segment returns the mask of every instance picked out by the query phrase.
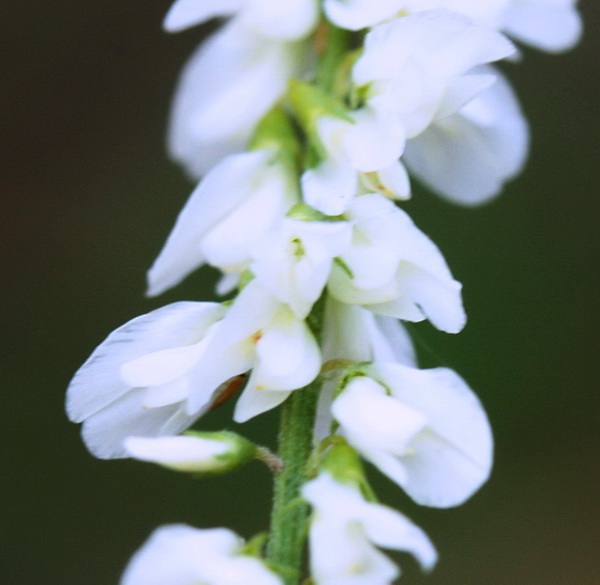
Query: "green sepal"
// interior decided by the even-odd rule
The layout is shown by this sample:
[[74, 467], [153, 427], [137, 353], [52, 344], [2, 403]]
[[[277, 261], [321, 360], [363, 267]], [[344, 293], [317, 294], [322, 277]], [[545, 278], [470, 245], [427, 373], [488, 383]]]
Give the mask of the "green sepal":
[[305, 162], [309, 168], [316, 166], [328, 156], [318, 133], [318, 122], [320, 118], [327, 117], [337, 118], [353, 124], [355, 122], [342, 102], [315, 86], [292, 78], [289, 84], [288, 97], [293, 111], [308, 140], [308, 149]]
[[297, 134], [292, 123], [289, 116], [281, 106], [277, 105], [268, 112], [258, 123], [249, 141], [248, 150], [252, 151], [257, 150], [274, 150], [281, 151], [287, 155], [297, 159], [299, 157], [300, 147]]
[[335, 442], [325, 455], [321, 464], [321, 470], [327, 472], [339, 483], [352, 486], [360, 490], [361, 494], [369, 501], [376, 503], [377, 499], [367, 480], [362, 463], [356, 451], [345, 441], [340, 440]]
[[211, 475], [217, 475], [237, 469], [246, 463], [256, 458], [258, 447], [252, 442], [238, 434], [230, 431], [206, 432], [190, 430], [183, 433], [184, 436], [196, 437], [201, 439], [225, 443], [228, 448], [226, 452], [213, 457], [211, 466], [201, 471], [193, 471], [194, 475], [200, 476]]
[[248, 147], [249, 151], [263, 150], [272, 152], [274, 156], [270, 164], [279, 164], [284, 170], [287, 177], [287, 188], [295, 193], [298, 198], [300, 197], [299, 176], [302, 153], [299, 136], [288, 114], [281, 105], [276, 105], [259, 121], [249, 142]]
[[268, 537], [268, 533], [264, 531], [257, 534], [245, 543], [240, 552], [243, 555], [251, 556], [253, 557], [262, 558], [264, 548], [266, 544]]
[[326, 215], [314, 208], [303, 202], [301, 202], [296, 204], [290, 209], [286, 215], [289, 218], [304, 221], [320, 221], [324, 222], [347, 221], [342, 215], [334, 216], [330, 216]]

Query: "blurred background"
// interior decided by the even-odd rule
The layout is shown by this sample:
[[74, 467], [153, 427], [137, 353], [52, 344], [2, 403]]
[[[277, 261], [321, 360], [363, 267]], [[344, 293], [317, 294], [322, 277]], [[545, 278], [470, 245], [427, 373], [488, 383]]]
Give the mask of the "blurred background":
[[[109, 331], [133, 317], [173, 300], [210, 298], [215, 275], [204, 270], [159, 299], [144, 299], [144, 276], [192, 187], [180, 170], [165, 157], [164, 136], [170, 99], [180, 68], [208, 27], [168, 37], [159, 26], [170, 1], [4, 2], [0, 24], [0, 161], [2, 290], [0, 371], [2, 382], [0, 583], [109, 585], [117, 583], [126, 562], [154, 528], [163, 523], [186, 522], [199, 527], [229, 526], [247, 537], [267, 527], [271, 482], [267, 470], [253, 464], [231, 476], [199, 481], [135, 461], [97, 461], [86, 452], [76, 427], [64, 415], [64, 391], [73, 373]], [[478, 209], [457, 209], [419, 190], [406, 207], [420, 227], [438, 243], [458, 279], [464, 282], [469, 324], [460, 336], [448, 336], [418, 326], [424, 365], [449, 365], [457, 369], [479, 394], [493, 422], [497, 445], [494, 478], [463, 508], [441, 511], [416, 507], [390, 482], [370, 473], [383, 501], [405, 512], [428, 532], [440, 551], [440, 563], [431, 575], [421, 575], [412, 558], [401, 558], [405, 584], [454, 585], [597, 585], [600, 572], [598, 488], [598, 312], [597, 308], [599, 179], [598, 71], [600, 8], [596, 2], [581, 3], [587, 32], [577, 50], [557, 57], [526, 50], [522, 64], [506, 66], [532, 126], [532, 150], [527, 170], [495, 203]], [[236, 429], [257, 440], [274, 445], [276, 415], [270, 414]], [[236, 428], [226, 408], [201, 420], [202, 428]]]

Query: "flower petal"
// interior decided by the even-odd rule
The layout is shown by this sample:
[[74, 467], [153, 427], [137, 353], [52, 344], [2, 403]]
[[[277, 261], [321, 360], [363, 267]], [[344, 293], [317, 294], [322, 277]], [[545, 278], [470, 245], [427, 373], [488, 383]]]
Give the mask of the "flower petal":
[[194, 191], [180, 213], [163, 249], [148, 273], [148, 296], [155, 296], [176, 285], [207, 260], [201, 248], [201, 243], [207, 232], [226, 216], [248, 197], [257, 178], [264, 169], [271, 154], [264, 151], [255, 151], [227, 157], [209, 172]]
[[391, 389], [394, 397], [427, 417], [427, 431], [418, 435], [412, 444], [416, 454], [402, 460], [408, 472], [408, 481], [403, 487], [418, 503], [439, 507], [446, 507], [458, 505], [471, 496], [487, 479], [491, 470], [493, 454], [493, 442], [491, 430], [486, 414], [474, 393], [456, 373], [446, 368], [420, 370], [390, 363], [373, 365], [372, 369]]
[[500, 192], [504, 183], [520, 172], [526, 159], [529, 143], [528, 127], [515, 95], [504, 77], [497, 73], [497, 82], [454, 115], [434, 123], [424, 133], [407, 142], [404, 158], [409, 171], [430, 188], [449, 200], [466, 205], [476, 205], [488, 201]]
[[513, 2], [504, 26], [507, 33], [519, 40], [539, 49], [551, 52], [560, 52], [570, 49], [579, 41], [582, 31], [582, 25], [581, 18], [575, 7], [575, 0], [522, 0], [518, 2]]
[[229, 449], [228, 444], [223, 441], [212, 440], [193, 436], [174, 436], [153, 438], [135, 437], [127, 437], [124, 443], [125, 448], [130, 456], [140, 460], [161, 464], [173, 469], [184, 471], [194, 471], [199, 472], [213, 469], [215, 465], [214, 459], [226, 453]]
[[120, 377], [120, 369], [123, 364], [156, 351], [195, 344], [203, 337], [209, 326], [223, 316], [224, 310], [218, 303], [180, 302], [171, 304], [131, 320], [110, 334], [96, 349], [75, 375], [68, 388], [66, 406], [69, 418], [75, 422], [81, 422], [99, 411], [128, 392], [131, 387]]
[[147, 409], [144, 404], [144, 390], [140, 389], [130, 391], [92, 415], [83, 422], [82, 437], [86, 446], [93, 455], [101, 459], [120, 458], [129, 456], [123, 445], [124, 440], [129, 436], [145, 436], [152, 437], [164, 435], [177, 434], [189, 427], [199, 417], [185, 414], [183, 405], [179, 403], [158, 408]]
[[178, 32], [201, 23], [218, 16], [226, 16], [234, 14], [243, 4], [245, 0], [176, 0], [172, 5], [164, 19], [163, 26], [166, 31], [171, 32]]
[[[216, 33], [194, 53], [184, 68], [177, 88], [172, 107], [168, 141], [169, 151], [172, 157], [183, 164], [191, 176], [199, 178], [227, 155], [242, 151], [258, 122], [286, 90], [288, 80], [300, 73], [303, 66], [305, 47], [297, 44], [271, 41], [245, 27], [237, 25], [234, 20]], [[240, 96], [244, 96], [244, 105], [240, 107]]]

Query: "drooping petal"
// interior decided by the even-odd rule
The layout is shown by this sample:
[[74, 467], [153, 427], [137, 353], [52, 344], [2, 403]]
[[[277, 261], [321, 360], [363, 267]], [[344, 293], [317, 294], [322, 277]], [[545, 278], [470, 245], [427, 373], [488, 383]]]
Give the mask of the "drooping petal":
[[526, 158], [529, 142], [528, 126], [509, 83], [498, 73], [496, 83], [452, 116], [436, 122], [419, 136], [407, 142], [404, 159], [410, 171], [424, 183], [442, 196], [454, 202], [469, 205], [484, 203], [499, 193], [504, 183], [520, 172]]
[[247, 421], [282, 404], [288, 397], [292, 391], [275, 391], [258, 389], [251, 377], [246, 387], [242, 393], [235, 406], [233, 420], [238, 423], [242, 423]]
[[507, 33], [519, 40], [539, 49], [551, 52], [560, 52], [570, 49], [579, 41], [582, 31], [582, 22], [575, 6], [577, 0], [514, 0], [508, 13], [504, 27]]
[[282, 585], [281, 579], [267, 568], [259, 559], [243, 554], [243, 540], [230, 530], [222, 528], [200, 530], [182, 524], [164, 526], [156, 530], [142, 547], [132, 558], [121, 580], [121, 585], [193, 585], [200, 584], [214, 585]]
[[476, 66], [504, 58], [514, 53], [514, 46], [500, 33], [474, 24], [459, 14], [444, 10], [430, 10], [410, 15], [376, 27], [369, 32], [365, 39], [365, 50], [353, 68], [353, 79], [356, 86], [367, 89], [366, 105], [382, 117], [382, 125], [388, 120], [404, 125], [406, 138], [413, 138], [425, 130], [438, 115], [448, 115], [452, 107], [457, 107], [473, 96], [475, 91], [481, 88], [482, 79], [470, 80], [471, 70]]
[[318, 345], [313, 335], [305, 322], [288, 313], [288, 309], [282, 308], [280, 315], [265, 328], [261, 337], [256, 344], [256, 364], [254, 369], [255, 383], [259, 389], [292, 390], [305, 386], [317, 376], [321, 366], [321, 357]]
[[368, 537], [378, 546], [391, 549], [398, 550], [412, 554], [424, 570], [431, 570], [437, 561], [437, 553], [427, 535], [419, 528], [402, 515], [384, 506], [373, 504], [367, 504], [362, 515], [363, 526]]
[[[171, 156], [185, 166], [191, 176], [199, 178], [226, 155], [242, 151], [259, 121], [286, 90], [288, 80], [298, 75], [302, 68], [305, 47], [297, 44], [272, 41], [233, 21], [216, 33], [194, 53], [182, 72], [173, 103], [169, 130], [168, 143]], [[243, 107], [240, 107], [240, 96], [244, 96]]]
[[325, 0], [324, 4], [324, 8], [327, 18], [339, 27], [351, 30], [358, 30], [372, 26], [394, 17], [404, 8], [405, 0], [381, 0], [377, 2], [370, 0]]
[[82, 430], [82, 438], [88, 449], [94, 456], [103, 459], [128, 457], [123, 441], [130, 436], [152, 437], [166, 435], [177, 434], [189, 427], [198, 418], [199, 414], [192, 416], [186, 414], [182, 403], [173, 404], [161, 407], [148, 409], [144, 402], [146, 392], [142, 389], [130, 390], [100, 410], [88, 417], [84, 422]]
[[180, 302], [171, 304], [134, 319], [114, 331], [98, 347], [76, 373], [68, 388], [66, 407], [70, 419], [75, 422], [82, 422], [128, 392], [131, 388], [120, 375], [121, 365], [151, 353], [165, 349], [192, 345], [200, 340], [211, 325], [223, 316], [225, 309], [217, 303]]
[[414, 555], [424, 568], [430, 569], [437, 557], [435, 550], [426, 535], [401, 514], [387, 507], [365, 501], [356, 486], [339, 483], [328, 472], [321, 472], [315, 479], [305, 484], [302, 490], [303, 497], [312, 505], [314, 512], [310, 530], [310, 558], [313, 577], [321, 585], [369, 585], [373, 584], [390, 585], [401, 572], [388, 558], [375, 548], [374, 544], [388, 548], [405, 551]]
[[427, 417], [427, 429], [415, 437], [411, 444], [416, 454], [402, 460], [408, 472], [408, 478], [403, 487], [418, 503], [439, 507], [457, 506], [471, 496], [487, 479], [491, 470], [493, 451], [493, 439], [488, 419], [477, 397], [461, 378], [454, 371], [444, 368], [419, 370], [391, 364], [376, 364], [371, 368], [391, 389], [393, 397]]
[[172, 5], [164, 19], [163, 26], [166, 31], [171, 32], [177, 32], [204, 22], [212, 18], [220, 16], [228, 16], [234, 14], [244, 4], [244, 0], [176, 0]]
[[233, 210], [220, 222], [207, 232], [200, 245], [203, 254], [210, 264], [226, 271], [243, 270], [250, 261], [255, 247], [265, 235], [278, 226], [289, 209], [296, 201], [296, 193], [289, 185], [284, 169], [274, 160], [269, 166], [263, 165], [249, 184], [245, 196]]
[[334, 266], [328, 284], [328, 289], [332, 296], [343, 302], [362, 305], [379, 314], [395, 317], [410, 321], [420, 321], [426, 317], [439, 329], [453, 333], [462, 329], [466, 320], [462, 303], [460, 283], [454, 280], [441, 253], [432, 241], [416, 227], [408, 215], [380, 194], [369, 194], [353, 199], [347, 217], [355, 222], [355, 234], [353, 244], [341, 257], [343, 264]]
[[271, 154], [264, 151], [255, 151], [227, 157], [209, 172], [194, 191], [180, 213], [163, 249], [148, 273], [148, 296], [155, 296], [176, 285], [207, 260], [200, 245], [206, 233], [233, 210], [252, 193], [252, 189], [263, 171]]
[[417, 410], [411, 408], [393, 397], [386, 395], [384, 387], [368, 377], [357, 377], [348, 384], [332, 405], [332, 413], [341, 425], [351, 444], [359, 444], [362, 448], [375, 451], [382, 450], [397, 456], [404, 456], [413, 437], [427, 425], [427, 418]]
[[246, 9], [241, 13], [241, 18], [245, 24], [253, 27], [267, 37], [289, 41], [298, 40], [304, 38], [316, 27], [319, 16], [319, 6], [317, 0], [288, 0], [284, 2], [277, 0], [248, 0]]

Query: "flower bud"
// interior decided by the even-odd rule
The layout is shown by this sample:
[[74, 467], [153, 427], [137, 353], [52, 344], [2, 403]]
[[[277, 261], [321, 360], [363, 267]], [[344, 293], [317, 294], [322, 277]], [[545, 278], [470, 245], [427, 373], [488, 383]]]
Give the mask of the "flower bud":
[[179, 471], [207, 474], [219, 474], [233, 470], [256, 457], [257, 448], [254, 444], [233, 432], [224, 431], [220, 432], [189, 432], [180, 436], [167, 436], [154, 438], [138, 437], [129, 437], [124, 441], [125, 449], [131, 457], [144, 461], [152, 462]]

